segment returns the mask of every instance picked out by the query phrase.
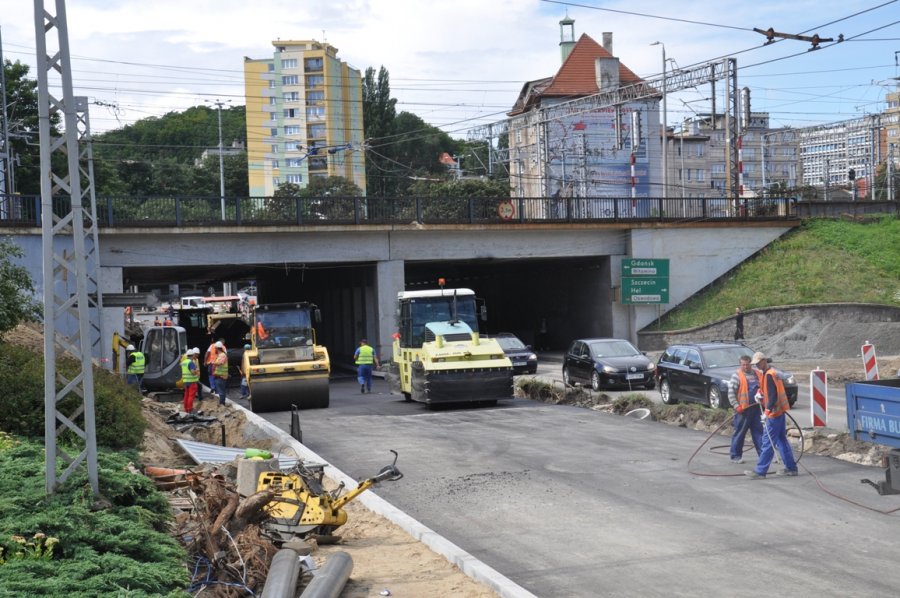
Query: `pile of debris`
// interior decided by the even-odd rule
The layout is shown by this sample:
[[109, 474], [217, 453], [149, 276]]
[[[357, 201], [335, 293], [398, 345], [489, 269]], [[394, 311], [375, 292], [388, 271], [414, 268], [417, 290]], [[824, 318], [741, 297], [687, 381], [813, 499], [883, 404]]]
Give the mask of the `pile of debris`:
[[[208, 407], [208, 413], [187, 414], [178, 410], [176, 404], [144, 399], [144, 410], [148, 423], [144, 471], [166, 495], [175, 516], [172, 532], [188, 551], [191, 582], [188, 592], [218, 597], [236, 597], [269, 592], [272, 583], [284, 593], [263, 595], [294, 596], [299, 587], [315, 593], [317, 583], [339, 593], [348, 580], [354, 564], [348, 553], [331, 551], [326, 560], [310, 557], [323, 544], [335, 545], [342, 540], [334, 532], [349, 520], [345, 508], [352, 499], [379, 482], [402, 478], [395, 462], [349, 492], [324, 477], [324, 465], [306, 463], [294, 456], [274, 455], [265, 447], [237, 448], [226, 445], [242, 442], [243, 413], [238, 409], [216, 405]], [[174, 468], [170, 463], [190, 461], [194, 463]], [[329, 573], [316, 577], [319, 566]]]

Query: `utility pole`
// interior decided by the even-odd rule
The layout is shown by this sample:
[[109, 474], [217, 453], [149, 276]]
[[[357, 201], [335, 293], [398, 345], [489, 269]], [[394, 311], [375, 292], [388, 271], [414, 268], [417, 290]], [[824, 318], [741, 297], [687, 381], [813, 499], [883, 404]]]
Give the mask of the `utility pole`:
[[222, 107], [231, 100], [223, 101], [216, 99], [215, 101], [205, 100], [217, 107], [218, 121], [218, 136], [219, 170], [220, 193], [221, 213], [221, 219], [225, 221], [225, 196], [224, 173], [223, 145], [222, 126]]
[[[2, 40], [2, 27], [0, 27], [0, 108], [2, 112], [0, 116], [0, 194], [12, 195], [14, 191], [13, 160], [12, 150], [9, 141], [7, 95]], [[12, 200], [6, 197], [0, 204], [0, 215], [11, 215], [9, 211], [5, 210], [6, 204]]]
[[[46, 493], [51, 494], [82, 464], [86, 465], [89, 482], [95, 497], [99, 495], [93, 372], [91, 356], [91, 336], [92, 310], [99, 312], [96, 301], [90, 302], [88, 285], [92, 282], [96, 295], [100, 296], [99, 277], [89, 278], [90, 256], [86, 248], [86, 241], [95, 243], [96, 209], [90, 199], [88, 207], [84, 205], [85, 196], [91, 197], [90, 171], [83, 173], [79, 163], [78, 120], [79, 101], [74, 95], [64, 0], [55, 0], [55, 11], [45, 8], [46, 0], [33, 0], [33, 14], [36, 40], [38, 91], [43, 277], [45, 450]], [[59, 446], [58, 439], [68, 429], [83, 442], [83, 449], [73, 458]], [[56, 366], [66, 352], [80, 362], [81, 370], [69, 380]], [[51, 115], [63, 114], [64, 138], [55, 138], [51, 123]], [[71, 395], [79, 399], [70, 413], [60, 412], [60, 403]], [[94, 266], [99, 274], [98, 248], [94, 246]], [[62, 474], [57, 472], [58, 458], [67, 464]], [[55, 167], [52, 157], [54, 151], [61, 158]], [[87, 179], [88, 191], [84, 189], [82, 175]], [[69, 287], [74, 280], [74, 293]]]
[[668, 198], [668, 159], [667, 118], [667, 88], [666, 55], [664, 43], [657, 41], [650, 45], [660, 45], [662, 50], [662, 104], [663, 112], [662, 135], [663, 177], [663, 197]]

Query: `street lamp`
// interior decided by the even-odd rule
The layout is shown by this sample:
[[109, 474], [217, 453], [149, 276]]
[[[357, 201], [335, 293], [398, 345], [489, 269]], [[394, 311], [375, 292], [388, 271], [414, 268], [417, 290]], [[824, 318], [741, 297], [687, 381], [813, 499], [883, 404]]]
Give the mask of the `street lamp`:
[[658, 45], [662, 47], [662, 96], [663, 118], [663, 133], [662, 137], [663, 143], [663, 196], [668, 198], [668, 152], [667, 148], [668, 144], [667, 135], [667, 99], [666, 101], [667, 89], [666, 56], [664, 43], [657, 41], [650, 44], [651, 46]]
[[221, 219], [225, 221], [225, 200], [224, 177], [223, 143], [222, 130], [222, 107], [232, 100], [223, 101], [216, 99], [215, 101], [209, 100], [204, 101], [216, 105], [218, 114], [218, 147], [219, 159], [220, 191], [221, 213]]

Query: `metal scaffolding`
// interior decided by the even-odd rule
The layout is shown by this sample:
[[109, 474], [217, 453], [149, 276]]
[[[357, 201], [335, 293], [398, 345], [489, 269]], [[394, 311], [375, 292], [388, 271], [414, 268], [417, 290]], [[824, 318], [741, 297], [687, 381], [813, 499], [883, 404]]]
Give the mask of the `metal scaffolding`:
[[[34, 0], [34, 14], [39, 104], [43, 273], [46, 491], [51, 494], [82, 464], [86, 465], [90, 484], [95, 495], [99, 495], [92, 361], [92, 322], [100, 322], [99, 303], [89, 299], [89, 283], [99, 298], [96, 276], [89, 276], [88, 270], [98, 271], [96, 222], [91, 168], [88, 161], [85, 172], [79, 162], [78, 131], [79, 109], [86, 115], [86, 102], [74, 97], [70, 63], [65, 0], [55, 0], [53, 11], [46, 8], [44, 0]], [[69, 380], [57, 366], [64, 351], [80, 362], [80, 370]], [[82, 449], [73, 458], [60, 447], [60, 437], [68, 431], [74, 434], [73, 443]], [[59, 403], [73, 394], [81, 400], [68, 415], [60, 411]], [[56, 115], [62, 115], [64, 130], [62, 136], [55, 136], [52, 120]], [[57, 457], [68, 464], [61, 473], [57, 472]], [[55, 152], [66, 159], [57, 162], [55, 172], [52, 158]], [[74, 293], [68, 289], [71, 279], [75, 284]], [[50, 89], [61, 92], [61, 98], [52, 94]]]

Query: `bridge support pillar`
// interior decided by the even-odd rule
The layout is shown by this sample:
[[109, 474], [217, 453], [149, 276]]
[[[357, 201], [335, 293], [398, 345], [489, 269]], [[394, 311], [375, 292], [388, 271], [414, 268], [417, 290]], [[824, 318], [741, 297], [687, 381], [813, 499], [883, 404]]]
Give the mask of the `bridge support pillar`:
[[[124, 339], [124, 312], [122, 307], [103, 307], [101, 315], [100, 358], [101, 365], [106, 369], [114, 368], [112, 361], [112, 334], [117, 331]], [[101, 266], [99, 274], [99, 286], [102, 293], [122, 293], [124, 289], [123, 282], [123, 267], [109, 267]]]
[[376, 275], [376, 286], [378, 325], [377, 337], [374, 346], [381, 360], [391, 356], [392, 334], [397, 331], [397, 320], [396, 316], [397, 302], [397, 294], [405, 289], [405, 273], [403, 260], [386, 260], [377, 262]]

